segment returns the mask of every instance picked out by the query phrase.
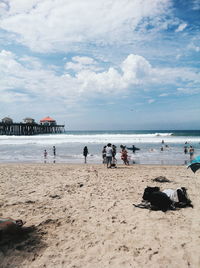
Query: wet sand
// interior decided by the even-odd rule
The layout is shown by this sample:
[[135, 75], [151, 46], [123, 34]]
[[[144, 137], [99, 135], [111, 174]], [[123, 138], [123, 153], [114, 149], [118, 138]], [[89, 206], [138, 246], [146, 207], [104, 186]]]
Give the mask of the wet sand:
[[[102, 165], [31, 164], [0, 164], [0, 217], [10, 217], [26, 221], [27, 232], [11, 239], [0, 241], [0, 268], [35, 267], [99, 268], [138, 267], [166, 268], [189, 267], [196, 268], [200, 266], [200, 171], [195, 174], [184, 166], [155, 166], [145, 165], [119, 166], [115, 169], [107, 169]], [[159, 186], [163, 189], [170, 188], [175, 189], [184, 185], [188, 190], [189, 196], [195, 208], [186, 208], [175, 211], [169, 211], [165, 213], [158, 211], [151, 211], [134, 207], [133, 203], [140, 203], [144, 188], [148, 186]], [[173, 182], [170, 183], [156, 183], [151, 180], [159, 176], [164, 176]]]

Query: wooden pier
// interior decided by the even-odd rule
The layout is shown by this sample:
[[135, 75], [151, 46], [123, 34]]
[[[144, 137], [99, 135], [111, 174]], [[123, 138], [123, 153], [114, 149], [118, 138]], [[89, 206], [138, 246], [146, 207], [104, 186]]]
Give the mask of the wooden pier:
[[53, 134], [62, 133], [65, 131], [64, 126], [65, 125], [55, 125], [57, 124], [49, 125], [45, 125], [34, 123], [8, 123], [0, 122], [0, 135], [29, 135], [48, 134]]

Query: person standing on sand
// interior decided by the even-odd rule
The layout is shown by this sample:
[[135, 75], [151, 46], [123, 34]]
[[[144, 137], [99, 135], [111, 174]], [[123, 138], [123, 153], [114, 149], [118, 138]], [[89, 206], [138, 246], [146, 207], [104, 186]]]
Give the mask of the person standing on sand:
[[86, 145], [83, 150], [83, 155], [85, 159], [85, 163], [87, 163], [87, 156], [89, 152], [88, 153], [88, 149]]
[[104, 146], [102, 152], [103, 164], [106, 164], [106, 146]]
[[112, 159], [113, 155], [113, 151], [111, 143], [108, 143], [106, 149], [106, 158], [107, 168], [111, 168]]
[[113, 162], [116, 162], [117, 158], [116, 160], [116, 152], [117, 154], [116, 149], [116, 147], [113, 143], [112, 147], [113, 153], [112, 151]]

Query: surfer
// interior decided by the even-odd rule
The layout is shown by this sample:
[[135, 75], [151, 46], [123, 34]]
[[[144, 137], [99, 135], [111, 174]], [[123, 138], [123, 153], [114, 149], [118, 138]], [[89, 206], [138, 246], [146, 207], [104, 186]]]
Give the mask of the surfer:
[[140, 148], [138, 148], [133, 145], [131, 146], [133, 147], [127, 147], [127, 149], [132, 151], [134, 154], [136, 150], [140, 150]]

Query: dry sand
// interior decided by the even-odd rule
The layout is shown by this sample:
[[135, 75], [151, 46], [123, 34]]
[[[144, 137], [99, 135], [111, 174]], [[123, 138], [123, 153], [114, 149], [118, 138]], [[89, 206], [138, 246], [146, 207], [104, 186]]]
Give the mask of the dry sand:
[[[0, 164], [0, 216], [26, 220], [26, 227], [35, 226], [30, 231], [11, 241], [0, 241], [0, 268], [34, 267], [38, 268], [42, 267], [93, 268], [119, 268], [134, 267], [138, 268], [149, 267], [172, 268], [185, 267], [200, 268], [200, 172], [196, 174], [182, 166], [148, 166], [136, 165], [128, 167], [120, 166], [115, 169], [107, 169], [102, 165], [29, 164]], [[194, 208], [186, 208], [175, 211], [169, 211], [165, 213], [158, 211], [151, 211], [134, 207], [132, 203], [140, 203], [142, 196], [143, 190], [147, 186], [159, 186], [163, 189], [184, 186], [188, 189], [188, 194], [194, 205]], [[170, 183], [156, 183], [151, 180], [159, 176], [164, 176], [173, 182]]]

